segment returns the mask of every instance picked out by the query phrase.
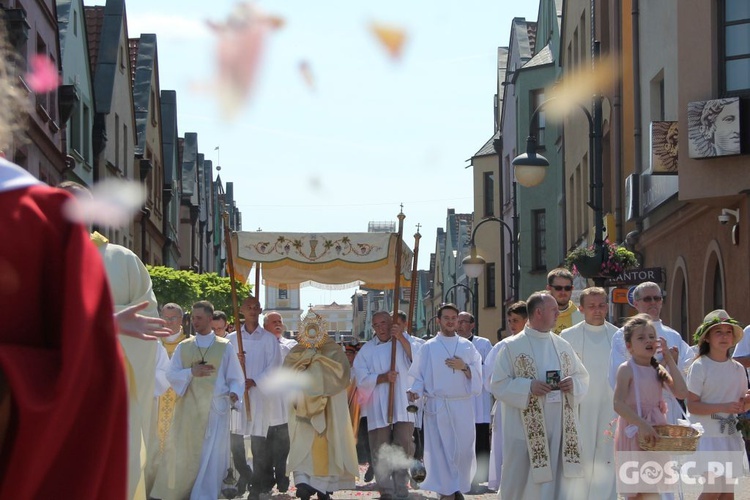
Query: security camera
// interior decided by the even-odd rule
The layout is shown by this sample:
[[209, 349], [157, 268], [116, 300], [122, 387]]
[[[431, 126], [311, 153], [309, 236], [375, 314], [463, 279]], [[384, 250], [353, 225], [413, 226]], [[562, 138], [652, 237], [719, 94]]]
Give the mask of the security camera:
[[739, 222], [739, 209], [735, 210], [724, 208], [721, 213], [718, 217], [718, 221], [723, 225], [728, 224], [731, 219], [731, 217], [735, 217], [736, 222]]

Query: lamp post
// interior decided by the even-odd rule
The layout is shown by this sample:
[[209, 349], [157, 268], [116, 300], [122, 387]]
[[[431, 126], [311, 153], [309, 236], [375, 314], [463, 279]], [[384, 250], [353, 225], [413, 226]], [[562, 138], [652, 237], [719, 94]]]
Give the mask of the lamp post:
[[[603, 95], [595, 94], [592, 98], [593, 115], [584, 105], [578, 104], [579, 108], [584, 112], [589, 124], [589, 140], [591, 153], [589, 164], [589, 174], [591, 181], [589, 188], [589, 200], [587, 204], [594, 212], [595, 225], [594, 240], [594, 247], [601, 249], [603, 244], [604, 223], [603, 218], [603, 175], [602, 152], [602, 109]], [[532, 114], [529, 124], [529, 133], [526, 153], [519, 155], [512, 161], [516, 179], [522, 186], [533, 187], [541, 183], [544, 179], [547, 169], [550, 165], [549, 161], [543, 156], [536, 153], [537, 140], [532, 127], [538, 114], [548, 103], [556, 98], [552, 97], [539, 105]], [[600, 41], [594, 41], [594, 61], [599, 59]], [[595, 276], [594, 281], [597, 286], [603, 286], [605, 278]]]
[[[457, 288], [463, 288], [467, 290], [471, 299], [472, 309], [472, 314], [474, 317], [475, 325], [475, 329], [478, 333], [479, 329], [478, 308], [478, 304], [476, 300], [476, 296], [474, 292], [470, 287], [465, 284], [461, 283], [456, 283], [448, 288], [445, 293], [444, 298], [444, 302], [448, 302], [448, 297], [449, 293]], [[454, 299], [456, 298], [456, 294], [454, 291]]]
[[426, 324], [426, 335], [429, 339], [433, 336], [432, 331], [430, 328], [431, 323], [432, 324], [434, 329], [434, 322], [437, 318], [437, 315], [435, 315], [429, 319]]
[[[518, 299], [519, 270], [518, 265], [518, 251], [516, 239], [510, 226], [504, 221], [497, 217], [488, 217], [483, 219], [477, 224], [473, 228], [470, 240], [470, 255], [462, 260], [462, 265], [467, 276], [475, 279], [475, 286], [485, 267], [487, 261], [480, 255], [478, 255], [475, 242], [475, 237], [477, 232], [482, 225], [491, 221], [497, 222], [503, 226], [508, 233], [509, 241], [511, 245], [511, 258], [513, 270], [511, 274], [511, 285], [512, 297], [514, 301]], [[498, 338], [501, 338], [499, 334], [505, 327], [506, 318], [504, 305], [501, 300], [501, 323], [498, 333]], [[503, 294], [505, 290], [504, 268], [501, 274], [501, 288]]]
[[[463, 288], [467, 290], [470, 296], [473, 304], [475, 297], [474, 293], [470, 287], [465, 284], [461, 283], [456, 283], [447, 289], [444, 296], [444, 302], [448, 302], [448, 297], [449, 293], [457, 288]], [[454, 291], [454, 305], [455, 303], [456, 295]]]

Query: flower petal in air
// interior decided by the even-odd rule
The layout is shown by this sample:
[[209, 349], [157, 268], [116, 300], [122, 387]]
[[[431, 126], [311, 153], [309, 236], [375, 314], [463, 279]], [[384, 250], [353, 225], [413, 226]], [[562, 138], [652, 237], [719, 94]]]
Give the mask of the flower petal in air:
[[392, 59], [396, 60], [400, 59], [406, 39], [406, 32], [403, 28], [388, 24], [373, 22], [370, 25], [370, 29], [380, 43], [386, 50]]
[[80, 196], [67, 202], [63, 209], [66, 217], [70, 220], [84, 224], [96, 224], [114, 227], [119, 227], [128, 224], [142, 207], [146, 199], [146, 192], [144, 187], [141, 183], [112, 179], [107, 179], [93, 186], [90, 197]]
[[61, 80], [57, 66], [49, 57], [43, 54], [37, 54], [31, 58], [30, 63], [31, 71], [26, 74], [26, 82], [31, 90], [36, 93], [47, 93], [52, 91], [59, 87]]

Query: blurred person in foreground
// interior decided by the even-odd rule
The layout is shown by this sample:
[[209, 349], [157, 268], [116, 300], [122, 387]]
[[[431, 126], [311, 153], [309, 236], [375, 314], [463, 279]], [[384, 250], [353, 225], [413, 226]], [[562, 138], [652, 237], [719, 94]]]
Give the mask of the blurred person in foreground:
[[[150, 449], [151, 428], [154, 397], [163, 394], [168, 388], [165, 373], [169, 358], [166, 351], [158, 342], [145, 342], [141, 339], [130, 337], [119, 337], [125, 356], [129, 395], [129, 418], [128, 499], [143, 499], [152, 485], [150, 479], [146, 478], [147, 457], [153, 453]], [[135, 304], [146, 303], [143, 313], [152, 318], [158, 318], [157, 303], [149, 272], [139, 257], [127, 247], [111, 243], [108, 238], [94, 230], [89, 237], [98, 249], [104, 264], [115, 309], [118, 312]], [[64, 181], [57, 186], [71, 193], [78, 199], [92, 198], [92, 193], [87, 187], [72, 181]]]
[[[127, 486], [127, 392], [122, 355], [118, 344], [113, 306], [103, 264], [84, 227], [64, 219], [62, 207], [71, 197], [66, 192], [45, 186], [23, 169], [1, 158], [0, 163], [0, 209], [3, 215], [0, 231], [0, 310], [7, 320], [0, 338], [0, 498], [22, 499], [52, 497], [69, 498], [125, 498]], [[14, 123], [23, 113], [20, 94], [11, 84], [5, 42], [0, 43], [0, 149], [13, 141]], [[4, 40], [5, 28], [0, 25], [0, 37]]]

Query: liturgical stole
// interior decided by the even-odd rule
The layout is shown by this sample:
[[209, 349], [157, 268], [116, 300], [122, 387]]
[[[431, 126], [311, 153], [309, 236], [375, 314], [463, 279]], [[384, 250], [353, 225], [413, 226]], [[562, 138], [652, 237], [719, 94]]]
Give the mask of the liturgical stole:
[[[553, 472], [551, 467], [544, 412], [540, 398], [530, 393], [527, 406], [521, 413], [530, 461], [532, 479], [536, 483], [550, 482], [553, 478]], [[568, 477], [583, 477], [583, 469], [581, 463], [581, 451], [578, 435], [575, 414], [574, 397], [572, 392], [562, 393], [563, 437], [562, 441], [563, 465], [563, 476]], [[538, 379], [532, 345], [525, 335], [516, 337], [506, 343], [510, 353], [514, 378]], [[570, 356], [575, 356], [571, 349], [566, 349], [564, 345], [558, 345], [560, 339], [555, 335], [549, 335], [561, 365], [561, 379], [571, 375], [574, 361]]]

